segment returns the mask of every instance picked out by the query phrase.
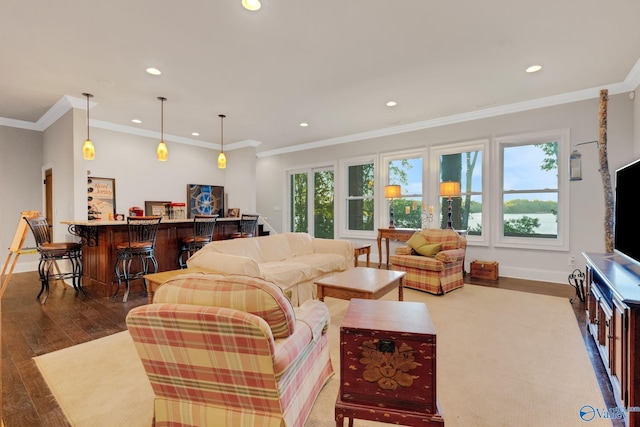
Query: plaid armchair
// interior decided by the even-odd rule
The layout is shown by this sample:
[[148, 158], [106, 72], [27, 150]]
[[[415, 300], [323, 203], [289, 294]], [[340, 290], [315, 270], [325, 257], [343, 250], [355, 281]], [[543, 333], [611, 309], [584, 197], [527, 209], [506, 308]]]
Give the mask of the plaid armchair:
[[329, 322], [329, 313], [324, 303], [312, 299], [294, 309], [279, 287], [265, 280], [243, 276], [227, 276], [195, 273], [179, 276], [163, 284], [154, 295], [154, 303], [132, 309], [127, 317], [127, 325], [155, 394], [154, 409], [154, 426], [161, 426], [303, 426], [319, 392], [333, 372], [326, 333]]
[[389, 257], [393, 270], [405, 271], [404, 286], [439, 295], [464, 286], [463, 270], [467, 243], [465, 238], [453, 230], [449, 229], [442, 230], [438, 229], [423, 229], [418, 232], [431, 244], [441, 244], [440, 251], [433, 256], [423, 256], [418, 254], [409, 246], [401, 246], [396, 249], [396, 254]]

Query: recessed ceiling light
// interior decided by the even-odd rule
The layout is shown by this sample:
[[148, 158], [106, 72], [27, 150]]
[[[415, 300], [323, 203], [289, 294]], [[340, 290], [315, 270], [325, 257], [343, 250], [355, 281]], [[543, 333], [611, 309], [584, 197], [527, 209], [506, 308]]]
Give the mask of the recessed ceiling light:
[[392, 107], [397, 105], [397, 102], [395, 101], [388, 101], [385, 106]]
[[156, 68], [152, 67], [150, 67], [146, 69], [146, 71], [147, 73], [155, 76], [160, 75], [161, 75], [161, 71]]
[[242, 0], [242, 4], [244, 8], [250, 11], [256, 11], [260, 9], [261, 8], [261, 4], [259, 0]]
[[305, 122], [301, 122], [299, 125], [299, 126], [304, 127], [308, 127], [309, 125], [309, 124]]
[[199, 136], [201, 135], [197, 132], [192, 132], [191, 135], [194, 136]]
[[132, 119], [131, 121], [134, 123], [138, 124], [142, 123], [142, 121], [138, 119]]
[[542, 68], [542, 66], [538, 65], [533, 65], [529, 67], [526, 70], [527, 73], [534, 73], [540, 71]]

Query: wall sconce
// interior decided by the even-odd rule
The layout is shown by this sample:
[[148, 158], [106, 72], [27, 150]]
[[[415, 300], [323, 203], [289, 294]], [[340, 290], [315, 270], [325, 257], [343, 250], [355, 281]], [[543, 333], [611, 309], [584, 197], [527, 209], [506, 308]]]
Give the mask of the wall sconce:
[[86, 107], [87, 115], [87, 137], [84, 143], [82, 148], [83, 154], [83, 158], [86, 160], [94, 160], [95, 156], [95, 148], [90, 138], [89, 131], [90, 127], [89, 126], [89, 99], [94, 95], [87, 93], [81, 94], [87, 98], [87, 109]]
[[450, 181], [440, 182], [440, 197], [448, 197], [448, 224], [447, 228], [452, 230], [452, 197], [459, 197], [461, 194], [460, 182]]
[[158, 145], [157, 150], [157, 161], [167, 161], [168, 157], [168, 149], [163, 137], [163, 119], [164, 115], [163, 112], [163, 105], [167, 98], [161, 97], [156, 98], [161, 101], [161, 139]]
[[221, 120], [221, 150], [219, 154], [217, 162], [218, 166], [218, 168], [223, 169], [227, 168], [226, 167], [226, 157], [224, 153], [223, 132], [223, 120], [226, 116], [222, 114], [218, 114]]
[[433, 212], [434, 214], [434, 206], [428, 206], [428, 212], [426, 206], [424, 202], [422, 204], [422, 211], [421, 220], [422, 218], [421, 224], [423, 229], [427, 229], [429, 223], [433, 222], [434, 217]]
[[390, 199], [390, 218], [389, 229], [395, 229], [394, 220], [393, 203], [393, 199], [401, 197], [401, 185], [386, 185], [384, 189], [384, 196], [386, 199]]
[[595, 143], [599, 149], [599, 141], [590, 141], [588, 142], [579, 143], [574, 145], [573, 150], [569, 157], [569, 180], [572, 181], [582, 180], [581, 162], [582, 158], [581, 154], [576, 147], [580, 145], [590, 144]]

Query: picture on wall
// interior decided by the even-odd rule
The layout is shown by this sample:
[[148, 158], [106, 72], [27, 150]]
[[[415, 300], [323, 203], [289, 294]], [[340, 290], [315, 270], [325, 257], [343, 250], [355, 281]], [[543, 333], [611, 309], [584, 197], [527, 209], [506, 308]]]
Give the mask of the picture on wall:
[[193, 218], [195, 214], [212, 215], [218, 214], [220, 218], [224, 217], [225, 212], [224, 207], [224, 187], [211, 185], [187, 184], [188, 218]]
[[87, 182], [88, 220], [113, 220], [116, 212], [115, 199], [115, 179], [110, 178], [88, 177]]

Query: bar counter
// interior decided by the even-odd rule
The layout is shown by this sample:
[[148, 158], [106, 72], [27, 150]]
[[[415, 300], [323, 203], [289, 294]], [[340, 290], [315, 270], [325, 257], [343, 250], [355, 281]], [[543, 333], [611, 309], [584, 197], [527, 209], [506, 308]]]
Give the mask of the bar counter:
[[[114, 269], [117, 258], [116, 253], [117, 246], [128, 239], [127, 221], [97, 220], [81, 220], [77, 221], [60, 221], [68, 227], [69, 233], [80, 238], [83, 245], [82, 257], [83, 269], [82, 285], [87, 291], [100, 296], [111, 296], [118, 289]], [[178, 260], [179, 240], [193, 234], [193, 219], [163, 219], [160, 224], [157, 235], [155, 253], [158, 264], [158, 272], [179, 269]], [[238, 230], [240, 218], [219, 218], [214, 231], [213, 240], [224, 240]], [[144, 291], [143, 279], [131, 280], [131, 293]], [[124, 282], [120, 289], [119, 295], [124, 295]], [[140, 266], [132, 263], [132, 272]]]

